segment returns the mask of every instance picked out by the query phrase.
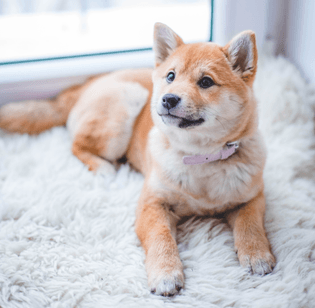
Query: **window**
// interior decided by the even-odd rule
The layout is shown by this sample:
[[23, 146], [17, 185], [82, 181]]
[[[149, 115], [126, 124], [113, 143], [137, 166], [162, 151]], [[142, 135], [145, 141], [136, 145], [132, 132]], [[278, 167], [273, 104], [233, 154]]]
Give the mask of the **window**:
[[153, 65], [152, 43], [153, 39], [153, 24], [158, 21], [165, 23], [182, 36], [185, 42], [209, 41], [211, 32], [211, 4], [214, 1], [206, 0], [49, 0], [0, 0], [0, 104], [7, 102], [33, 98], [43, 98], [55, 95], [62, 89], [76, 83], [84, 81], [87, 76], [113, 70], [131, 67], [144, 67]]
[[74, 0], [70, 1], [50, 0], [41, 1], [37, 0], [0, 0], [2, 11], [0, 18], [0, 28], [7, 31], [0, 31], [0, 63], [5, 64], [55, 58], [60, 58], [114, 52], [126, 50], [134, 50], [151, 48], [152, 42], [153, 24], [157, 21], [164, 22], [182, 35], [186, 42], [210, 40], [210, 6], [208, 0], [155, 0], [145, 1], [137, 0], [129, 1], [118, 0], [114, 1], [86, 0]]

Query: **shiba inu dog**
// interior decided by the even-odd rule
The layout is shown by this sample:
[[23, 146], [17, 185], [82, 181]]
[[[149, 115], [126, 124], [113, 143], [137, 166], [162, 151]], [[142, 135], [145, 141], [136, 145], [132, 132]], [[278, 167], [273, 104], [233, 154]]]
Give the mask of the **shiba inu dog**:
[[149, 286], [152, 292], [160, 295], [171, 296], [179, 292], [184, 285], [184, 274], [176, 243], [176, 224], [183, 217], [194, 215], [207, 215], [224, 214], [233, 230], [236, 251], [241, 265], [248, 268], [254, 273], [263, 275], [272, 271], [275, 263], [264, 228], [265, 205], [263, 175], [266, 154], [263, 140], [258, 130], [257, 104], [255, 100], [252, 87], [257, 68], [257, 51], [254, 32], [248, 31], [242, 32], [223, 47], [211, 42], [191, 44], [185, 44], [180, 37], [164, 24], [156, 23], [154, 33], [155, 68], [119, 71], [89, 79], [85, 84], [68, 89], [52, 100], [20, 102], [3, 106], [0, 110], [0, 127], [12, 132], [37, 134], [54, 126], [66, 124], [73, 139], [72, 153], [94, 172], [115, 172], [115, 167], [122, 157], [126, 157], [130, 164], [146, 177], [137, 209], [135, 229], [146, 254], [146, 266]]

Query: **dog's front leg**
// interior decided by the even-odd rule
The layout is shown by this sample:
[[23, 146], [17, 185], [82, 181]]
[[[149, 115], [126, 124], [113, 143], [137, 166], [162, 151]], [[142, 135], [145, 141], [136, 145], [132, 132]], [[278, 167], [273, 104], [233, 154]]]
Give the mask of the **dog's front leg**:
[[228, 214], [227, 217], [229, 223], [233, 229], [234, 241], [239, 260], [242, 266], [250, 269], [253, 273], [263, 275], [271, 272], [275, 264], [275, 259], [270, 250], [270, 245], [265, 233], [264, 224], [265, 200], [263, 192], [261, 192], [254, 198], [239, 209]]
[[166, 202], [160, 197], [156, 197], [147, 185], [145, 185], [141, 195], [137, 212], [136, 229], [137, 234], [146, 253], [146, 267], [148, 278], [148, 282], [152, 293], [165, 296], [172, 296], [179, 292], [184, 284], [184, 280], [183, 267], [180, 259], [176, 242], [176, 227], [177, 219], [174, 214], [170, 211]]

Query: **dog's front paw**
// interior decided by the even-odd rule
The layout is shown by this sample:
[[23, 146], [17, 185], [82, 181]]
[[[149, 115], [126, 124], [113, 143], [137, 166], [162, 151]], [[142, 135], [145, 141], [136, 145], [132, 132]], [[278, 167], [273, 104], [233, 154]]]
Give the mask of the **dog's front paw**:
[[[148, 282], [150, 289], [153, 294], [165, 296], [173, 296], [179, 293], [179, 291], [183, 288], [184, 284], [184, 279], [183, 266], [178, 253], [176, 249], [170, 249], [170, 245], [162, 246], [154, 245], [156, 246], [151, 246], [151, 248], [148, 252], [146, 260], [146, 268], [148, 276]], [[178, 248], [175, 245], [174, 248]]]
[[273, 269], [275, 265], [275, 259], [269, 249], [261, 250], [256, 250], [250, 249], [246, 250], [242, 250], [238, 249], [238, 255], [240, 263], [242, 267], [248, 268], [248, 270], [254, 274], [263, 275], [270, 273]]
[[183, 288], [184, 284], [184, 275], [182, 270], [178, 270], [166, 271], [161, 270], [157, 273], [151, 274], [149, 278], [149, 285], [152, 293], [157, 295], [168, 296], [168, 297], [173, 296], [179, 293], [179, 291]]

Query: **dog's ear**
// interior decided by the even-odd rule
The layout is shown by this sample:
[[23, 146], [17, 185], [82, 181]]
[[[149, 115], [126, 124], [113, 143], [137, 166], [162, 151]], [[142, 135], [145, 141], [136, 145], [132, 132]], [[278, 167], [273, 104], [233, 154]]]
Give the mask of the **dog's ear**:
[[232, 39], [223, 49], [232, 67], [233, 71], [239, 74], [244, 81], [249, 84], [253, 83], [257, 69], [257, 62], [258, 56], [256, 42], [255, 33], [251, 31], [244, 31], [239, 34]]
[[172, 30], [167, 26], [165, 24], [159, 23], [155, 23], [154, 30], [154, 41], [153, 48], [155, 55], [155, 63], [156, 67], [160, 65], [168, 56], [174, 52], [176, 48], [177, 48], [181, 45], [184, 44], [181, 38]]

